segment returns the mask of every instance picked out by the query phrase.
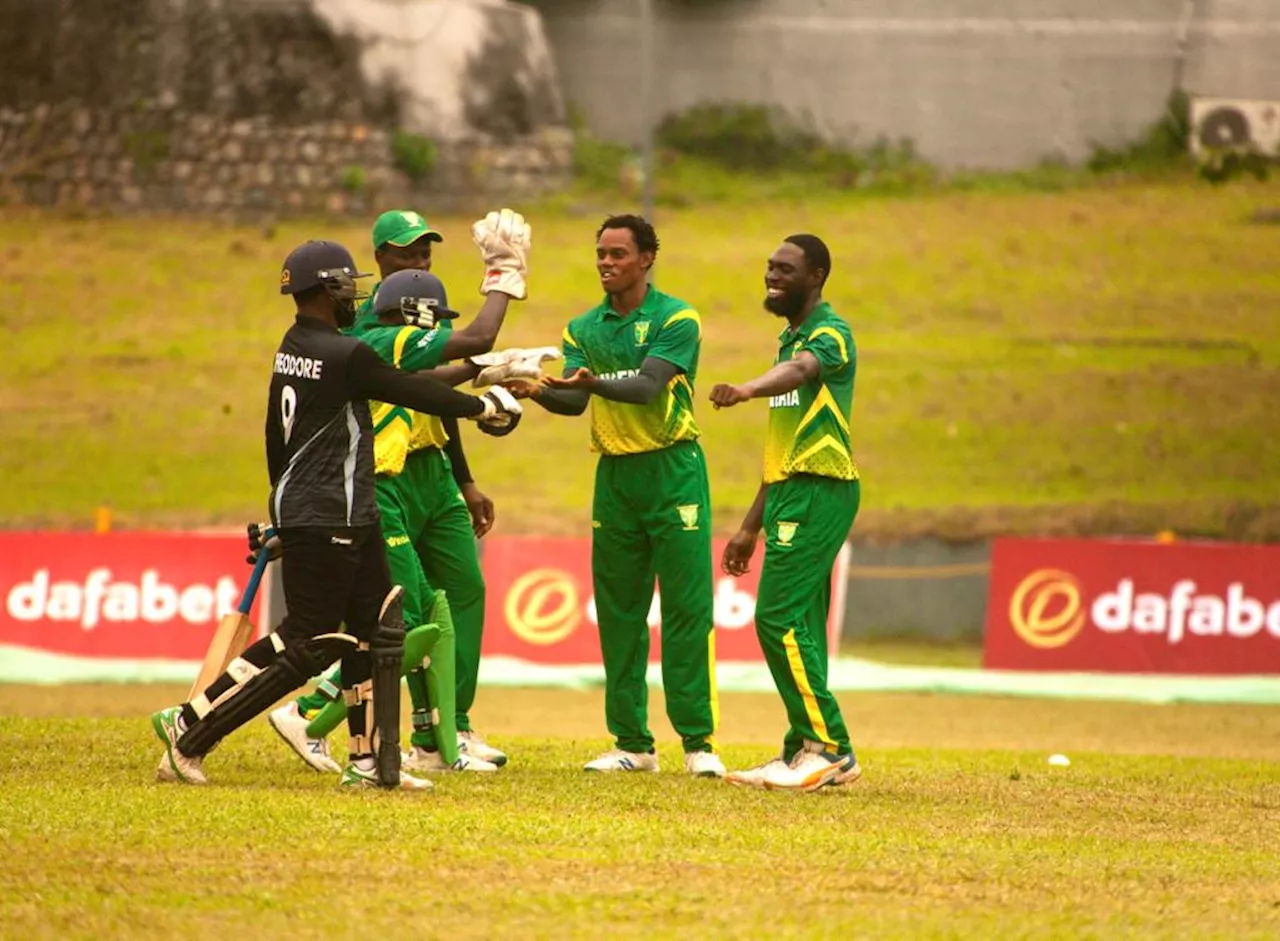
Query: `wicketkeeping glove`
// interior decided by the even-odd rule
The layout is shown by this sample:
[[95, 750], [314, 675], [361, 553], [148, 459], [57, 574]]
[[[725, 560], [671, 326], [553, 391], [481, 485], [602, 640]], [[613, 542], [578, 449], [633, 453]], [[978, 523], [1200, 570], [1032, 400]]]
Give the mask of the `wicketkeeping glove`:
[[250, 564], [256, 564], [260, 553], [265, 550], [268, 554], [268, 559], [274, 561], [280, 557], [282, 550], [281, 540], [269, 523], [252, 523], [247, 526], [249, 554], [245, 560]]
[[528, 254], [531, 247], [531, 226], [527, 224], [521, 214], [505, 208], [499, 211], [492, 211], [472, 226], [472, 239], [480, 249], [487, 270], [480, 287], [480, 294], [498, 291], [517, 299], [525, 299], [527, 295], [526, 279]]
[[542, 363], [562, 358], [558, 347], [547, 347], [535, 348], [514, 348], [470, 357], [470, 362], [483, 368], [473, 382], [473, 386], [477, 388], [495, 385], [510, 379], [528, 379], [536, 382], [543, 377]]

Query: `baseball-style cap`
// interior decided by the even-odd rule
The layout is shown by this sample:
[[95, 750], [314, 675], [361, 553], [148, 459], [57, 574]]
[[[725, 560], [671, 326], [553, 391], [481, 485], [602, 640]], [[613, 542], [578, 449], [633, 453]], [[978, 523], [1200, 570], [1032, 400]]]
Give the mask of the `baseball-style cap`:
[[310, 240], [295, 248], [287, 257], [282, 267], [279, 292], [283, 295], [293, 295], [318, 285], [330, 279], [343, 275], [352, 279], [369, 276], [358, 272], [350, 252], [338, 243], [322, 240]]
[[388, 243], [398, 247], [406, 246], [425, 236], [431, 241], [443, 242], [443, 236], [431, 227], [427, 221], [418, 213], [411, 210], [391, 210], [381, 214], [375, 222], [372, 231], [372, 240], [375, 251]]

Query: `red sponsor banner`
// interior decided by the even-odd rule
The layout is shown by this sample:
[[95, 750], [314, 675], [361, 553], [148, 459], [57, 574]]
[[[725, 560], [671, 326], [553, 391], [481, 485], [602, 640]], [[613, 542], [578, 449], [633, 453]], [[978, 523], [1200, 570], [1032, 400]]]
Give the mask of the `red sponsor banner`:
[[[490, 537], [484, 541], [483, 566], [488, 591], [483, 653], [553, 664], [599, 664], [600, 650], [591, 575], [591, 542], [584, 538]], [[760, 662], [762, 658], [755, 633], [754, 612], [764, 546], [758, 548], [748, 575], [736, 578], [723, 575], [717, 568], [725, 542], [717, 540], [712, 547], [717, 570], [714, 582], [714, 615], [718, 662]], [[651, 630], [650, 662], [660, 662], [660, 589], [655, 592], [648, 619]], [[843, 591], [833, 591], [828, 638], [838, 637]], [[843, 588], [843, 578], [838, 576], [835, 588]], [[843, 555], [836, 574], [842, 574]]]
[[986, 621], [985, 666], [1004, 669], [1187, 674], [1280, 674], [1280, 547], [1187, 542], [1159, 543], [1118, 540], [1000, 539], [994, 545]]
[[245, 544], [243, 535], [123, 533], [100, 535], [85, 533], [0, 533], [0, 643], [89, 658], [202, 660], [220, 616], [236, 607], [252, 570], [244, 563]]

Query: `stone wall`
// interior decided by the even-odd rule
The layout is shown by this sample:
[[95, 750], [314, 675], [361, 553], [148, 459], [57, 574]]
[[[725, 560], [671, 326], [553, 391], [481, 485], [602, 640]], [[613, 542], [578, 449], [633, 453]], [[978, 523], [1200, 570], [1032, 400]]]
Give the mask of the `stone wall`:
[[[274, 215], [366, 213], [389, 204], [412, 203], [444, 208], [492, 196], [516, 198], [545, 193], [565, 186], [571, 176], [572, 138], [542, 82], [530, 96], [513, 89], [513, 76], [498, 74], [487, 97], [482, 82], [468, 104], [473, 112], [502, 117], [489, 125], [452, 116], [424, 127], [422, 114], [445, 114], [411, 108], [413, 75], [363, 68], [363, 50], [377, 45], [372, 37], [342, 34], [324, 18], [324, 0], [0, 0], [0, 22], [30, 25], [0, 32], [0, 200], [13, 203], [150, 211], [249, 212]], [[508, 4], [486, 4], [490, 32], [505, 35], [492, 24], [527, 21], [527, 8], [507, 18]], [[405, 158], [396, 143], [418, 149], [419, 159]], [[491, 54], [493, 38], [476, 43]]]

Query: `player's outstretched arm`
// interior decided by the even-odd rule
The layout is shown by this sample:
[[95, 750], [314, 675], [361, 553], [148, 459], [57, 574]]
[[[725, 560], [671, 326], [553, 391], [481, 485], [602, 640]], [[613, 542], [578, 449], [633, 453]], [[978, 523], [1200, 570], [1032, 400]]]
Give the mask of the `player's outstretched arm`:
[[460, 359], [489, 352], [495, 344], [511, 299], [525, 299], [527, 295], [528, 258], [531, 247], [532, 229], [521, 214], [508, 209], [491, 212], [472, 225], [472, 238], [480, 251], [486, 271], [479, 290], [487, 298], [475, 320], [465, 328], [454, 331], [444, 346], [443, 359]]
[[540, 405], [548, 411], [558, 415], [575, 416], [583, 414], [587, 409], [590, 398], [590, 390], [581, 384], [587, 381], [583, 374], [592, 379], [596, 378], [587, 369], [578, 367], [566, 367], [562, 378], [547, 377], [542, 384], [530, 389], [530, 396]]
[[712, 388], [709, 398], [716, 408], [730, 407], [754, 398], [770, 397], [791, 392], [820, 375], [821, 366], [817, 358], [807, 351], [803, 351], [795, 358], [776, 365], [762, 375], [742, 384], [718, 384]]
[[442, 359], [449, 360], [463, 359], [488, 352], [493, 349], [504, 321], [510, 299], [507, 294], [495, 291], [488, 294], [478, 316], [464, 328], [454, 330], [442, 348]]
[[382, 361], [370, 347], [359, 344], [348, 361], [348, 390], [353, 398], [375, 400], [403, 406], [428, 414], [447, 417], [474, 418], [486, 411], [484, 403], [477, 397], [458, 392], [426, 372], [411, 373], [402, 371]]
[[591, 393], [613, 401], [631, 404], [647, 404], [655, 400], [667, 386], [682, 370], [675, 364], [659, 357], [646, 357], [638, 375], [614, 379], [595, 379], [588, 388]]

